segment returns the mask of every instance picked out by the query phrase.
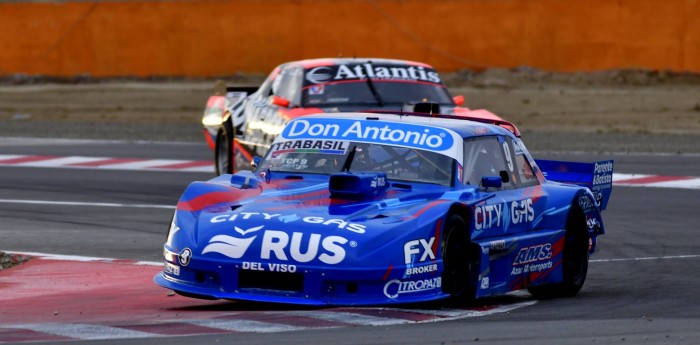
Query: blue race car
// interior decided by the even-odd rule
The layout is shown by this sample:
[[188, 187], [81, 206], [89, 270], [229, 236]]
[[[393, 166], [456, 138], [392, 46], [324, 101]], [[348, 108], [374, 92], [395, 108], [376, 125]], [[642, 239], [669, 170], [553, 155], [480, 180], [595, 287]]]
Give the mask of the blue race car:
[[577, 163], [533, 160], [513, 125], [502, 121], [478, 122], [451, 115], [351, 113], [310, 115], [294, 119], [285, 126], [255, 170], [223, 175], [205, 182], [194, 182], [186, 189], [177, 206], [164, 248], [165, 267], [154, 279], [156, 283], [185, 296], [209, 299], [227, 299], [317, 305], [367, 305], [429, 301], [451, 297], [467, 300], [527, 289], [538, 298], [575, 295], [583, 286], [587, 272], [589, 255], [595, 251], [597, 236], [604, 233], [601, 212], [606, 206], [611, 190], [613, 162]]

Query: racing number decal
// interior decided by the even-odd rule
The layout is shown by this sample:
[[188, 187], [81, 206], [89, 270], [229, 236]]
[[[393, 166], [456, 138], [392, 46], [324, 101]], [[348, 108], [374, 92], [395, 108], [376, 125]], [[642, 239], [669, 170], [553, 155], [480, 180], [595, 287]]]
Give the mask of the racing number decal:
[[504, 140], [502, 144], [507, 162], [508, 167], [510, 172], [512, 172], [514, 171], [514, 167], [512, 158], [508, 142]]

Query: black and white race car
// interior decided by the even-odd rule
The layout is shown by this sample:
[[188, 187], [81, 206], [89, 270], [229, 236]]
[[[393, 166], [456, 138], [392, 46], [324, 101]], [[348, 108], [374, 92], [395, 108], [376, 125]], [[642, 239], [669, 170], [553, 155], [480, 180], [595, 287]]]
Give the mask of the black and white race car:
[[202, 121], [207, 142], [215, 154], [215, 164], [217, 175], [249, 167], [253, 156], [262, 156], [286, 123], [295, 118], [306, 114], [375, 110], [452, 114], [496, 120], [502, 120], [498, 116], [485, 110], [473, 110], [463, 107], [464, 96], [451, 96], [436, 70], [429, 65], [418, 62], [391, 59], [349, 58], [323, 58], [289, 62], [276, 67], [259, 87], [229, 87], [208, 99]]

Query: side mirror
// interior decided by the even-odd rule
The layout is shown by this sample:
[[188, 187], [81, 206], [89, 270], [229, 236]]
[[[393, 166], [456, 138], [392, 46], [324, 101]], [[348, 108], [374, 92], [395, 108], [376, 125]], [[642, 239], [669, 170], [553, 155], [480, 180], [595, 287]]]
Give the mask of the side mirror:
[[454, 103], [458, 106], [460, 106], [464, 105], [465, 101], [465, 99], [463, 95], [457, 95], [459, 96], [454, 96], [453, 99]]
[[481, 182], [482, 187], [487, 188], [492, 188], [490, 187], [497, 188], [501, 188], [502, 184], [502, 178], [499, 176], [483, 176]]
[[282, 107], [288, 108], [290, 104], [290, 102], [289, 100], [279, 96], [273, 96], [272, 103], [274, 105], [276, 105]]
[[250, 163], [253, 169], [257, 168], [257, 167], [262, 160], [262, 157], [258, 156], [254, 156], [251, 161], [251, 163]]

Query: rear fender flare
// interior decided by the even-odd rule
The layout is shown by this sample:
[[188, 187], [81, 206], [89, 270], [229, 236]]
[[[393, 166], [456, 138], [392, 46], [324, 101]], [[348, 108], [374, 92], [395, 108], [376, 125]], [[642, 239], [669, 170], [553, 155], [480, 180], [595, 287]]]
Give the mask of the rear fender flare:
[[572, 201], [570, 212], [576, 209], [580, 209], [585, 219], [585, 229], [587, 229], [589, 240], [589, 253], [591, 254], [595, 252], [596, 246], [596, 239], [598, 235], [604, 234], [604, 227], [601, 210], [597, 205], [595, 201], [596, 199], [590, 190], [586, 189], [582, 189], [577, 193]]

